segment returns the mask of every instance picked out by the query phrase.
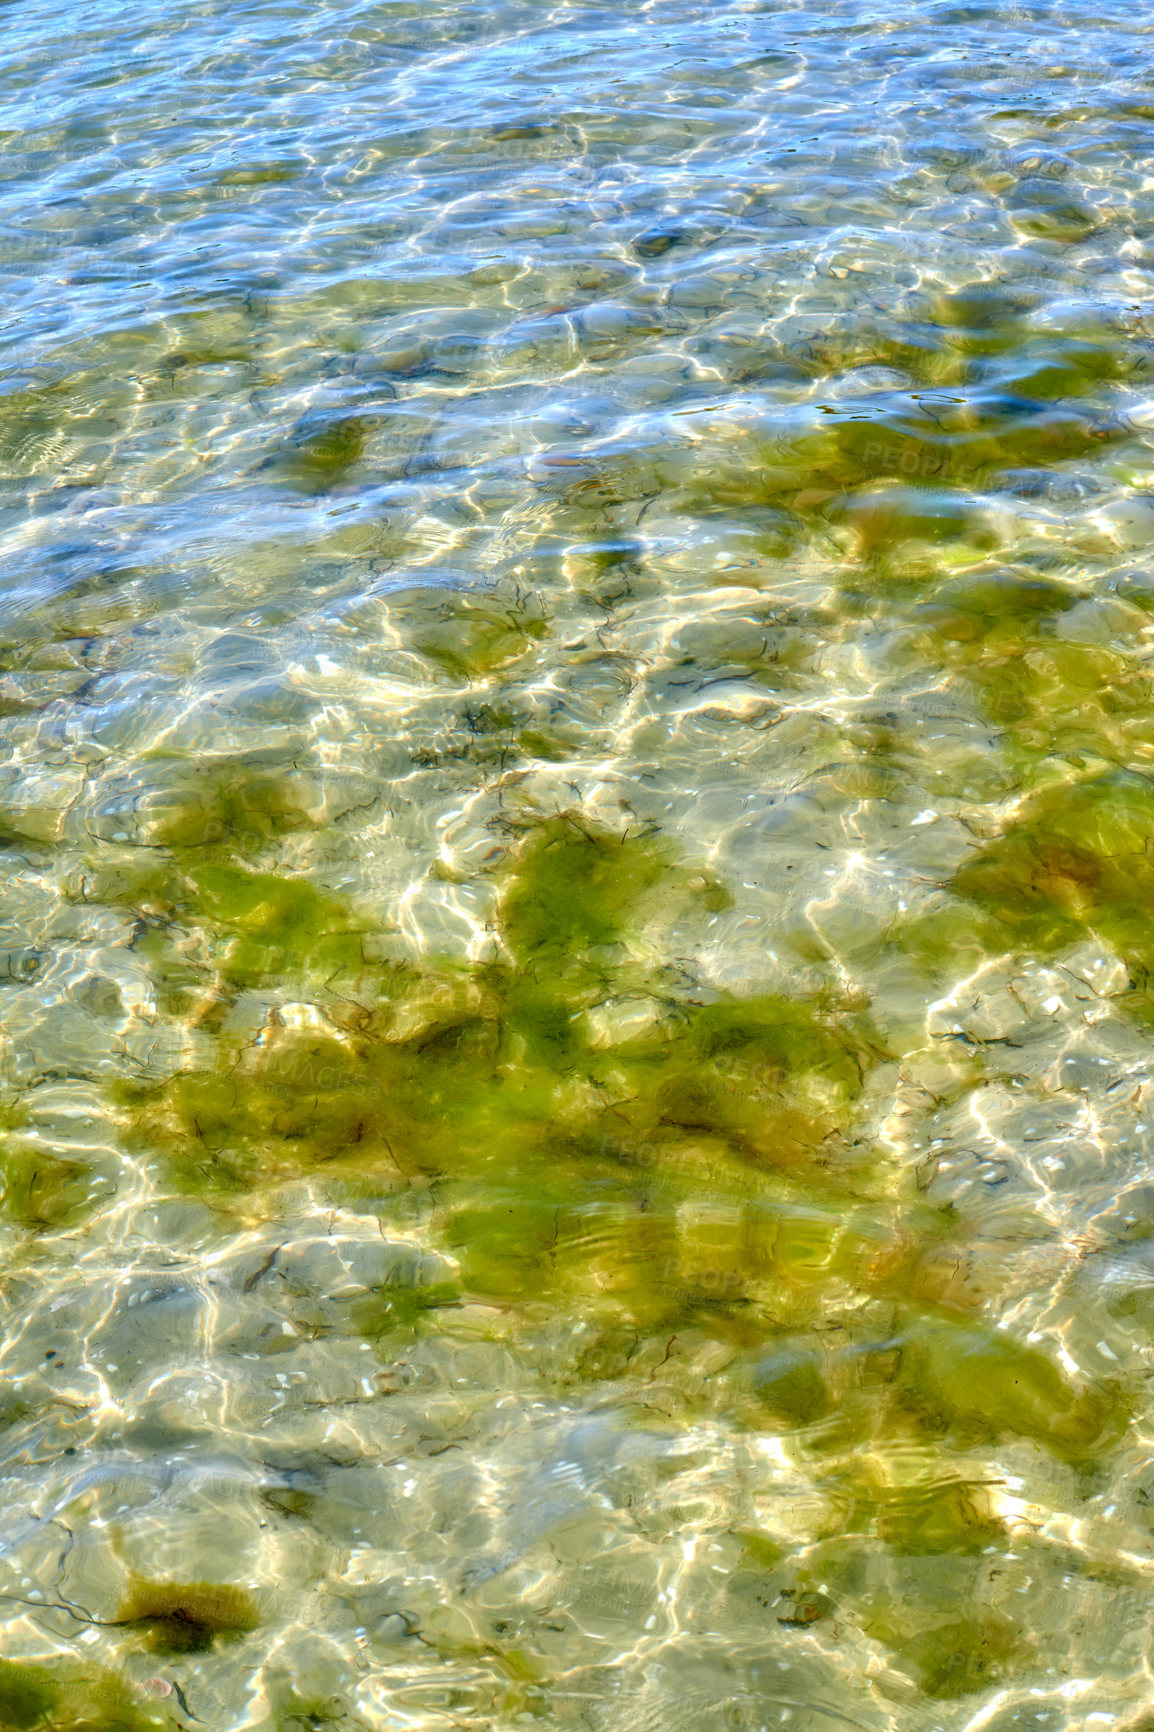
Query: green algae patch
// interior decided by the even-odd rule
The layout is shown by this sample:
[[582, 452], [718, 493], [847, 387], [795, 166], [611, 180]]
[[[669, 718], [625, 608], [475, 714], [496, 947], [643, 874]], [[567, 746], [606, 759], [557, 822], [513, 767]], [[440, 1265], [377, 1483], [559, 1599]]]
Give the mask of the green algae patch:
[[257, 1041], [220, 1046], [220, 1068], [184, 1071], [162, 1085], [123, 1085], [119, 1095], [141, 1140], [166, 1149], [187, 1184], [234, 1190], [322, 1165], [473, 1182], [524, 1182], [532, 1208], [544, 1174], [569, 1175], [576, 1197], [603, 1171], [619, 1183], [629, 1170], [671, 1174], [702, 1140], [717, 1151], [718, 1171], [813, 1172], [814, 1184], [845, 1188], [855, 1169], [840, 1143], [862, 1081], [880, 1051], [860, 1017], [832, 1009], [772, 1000], [682, 1006], [668, 1028], [644, 1041], [592, 1045], [581, 1022], [590, 994], [584, 975], [568, 986], [490, 965], [473, 978], [396, 973], [380, 1006], [326, 1031], [269, 1025]]
[[378, 422], [376, 417], [352, 414], [325, 419], [318, 426], [308, 422], [301, 426], [291, 449], [280, 456], [279, 466], [286, 481], [298, 491], [308, 494], [322, 494], [344, 483], [363, 458], [368, 441]]
[[850, 507], [860, 517], [861, 555], [890, 560], [903, 545], [954, 543], [974, 557], [990, 545], [991, 529], [979, 513], [973, 496], [1014, 471], [1046, 468], [1082, 458], [1126, 437], [1125, 429], [1090, 402], [1028, 397], [1008, 387], [998, 377], [975, 379], [963, 392], [884, 392], [863, 400], [800, 411], [756, 448], [756, 461], [747, 472], [725, 471], [709, 482], [711, 505], [785, 509], [821, 531]]
[[816, 1354], [801, 1349], [787, 1347], [771, 1355], [758, 1366], [754, 1379], [754, 1390], [765, 1410], [776, 1420], [789, 1426], [808, 1426], [827, 1417], [833, 1408], [833, 1398]]
[[1008, 1434], [1033, 1440], [1072, 1465], [1091, 1466], [1118, 1443], [1129, 1425], [1133, 1404], [1124, 1392], [1103, 1386], [1074, 1386], [1047, 1354], [1019, 1343], [1004, 1332], [974, 1322], [924, 1315], [911, 1322], [896, 1340], [899, 1368], [895, 1383], [896, 1399], [930, 1429], [951, 1434], [959, 1443], [988, 1443]]
[[979, 1555], [991, 1549], [1002, 1549], [1007, 1541], [1007, 1529], [991, 1510], [987, 1488], [981, 1483], [953, 1481], [916, 1487], [878, 1488], [861, 1496], [854, 1508], [855, 1521], [865, 1520], [888, 1549], [899, 1556], [922, 1557], [946, 1553], [961, 1556]]
[[1020, 182], [1008, 201], [1009, 218], [1019, 233], [1029, 237], [1071, 245], [1085, 240], [1100, 227], [1100, 218], [1093, 208], [1072, 198], [1061, 185], [1045, 179]]
[[0, 1218], [33, 1232], [53, 1231], [77, 1225], [91, 1213], [96, 1201], [93, 1195], [92, 1170], [88, 1163], [59, 1155], [30, 1131], [26, 1107], [10, 1105], [0, 1108]]
[[420, 1282], [415, 1285], [386, 1284], [351, 1305], [351, 1318], [354, 1331], [369, 1340], [374, 1340], [397, 1328], [414, 1328], [428, 1312], [458, 1305], [461, 1299], [461, 1289], [454, 1281]]
[[[957, 1534], [927, 1531], [927, 1523], [915, 1534], [871, 1534], [853, 1530], [822, 1538], [807, 1548], [793, 1578], [795, 1585], [790, 1598], [817, 1590], [835, 1598], [839, 1613], [885, 1650], [889, 1669], [876, 1675], [879, 1689], [892, 1700], [911, 1703], [915, 1691], [932, 1700], [948, 1700], [982, 1692], [1030, 1667], [1035, 1657], [1022, 1630], [999, 1610], [987, 1603], [987, 1565], [980, 1554], [1004, 1549], [1005, 1541], [983, 1526]], [[945, 1495], [956, 1511], [948, 1483], [921, 1487], [922, 1496]]]
[[9, 391], [0, 396], [0, 477], [26, 477], [50, 471], [95, 435], [102, 443], [124, 423], [128, 391], [99, 364], [50, 383]]
[[0, 1660], [0, 1732], [37, 1732], [38, 1727], [53, 1732], [155, 1732], [174, 1723], [141, 1705], [125, 1682], [110, 1672], [86, 1673], [73, 1662], [45, 1665], [24, 1661]]
[[515, 960], [526, 965], [535, 955], [546, 959], [620, 941], [628, 917], [635, 916], [642, 898], [672, 872], [673, 860], [667, 847], [654, 835], [618, 835], [582, 824], [578, 818], [562, 815], [534, 828], [517, 853], [513, 870], [500, 898], [498, 917], [505, 940]]
[[995, 915], [966, 902], [947, 900], [942, 904], [903, 922], [894, 931], [890, 940], [894, 947], [904, 952], [928, 980], [938, 985], [951, 984], [960, 976], [974, 975], [994, 956], [1005, 950], [1007, 942], [1006, 928]]
[[243, 762], [225, 762], [199, 771], [172, 788], [167, 800], [151, 813], [149, 844], [174, 850], [257, 849], [283, 835], [316, 827], [305, 802], [300, 778], [285, 775], [279, 768], [266, 768]]
[[328, 1727], [340, 1728], [346, 1732], [350, 1726], [361, 1727], [363, 1722], [351, 1717], [347, 1705], [339, 1697], [320, 1695], [303, 1696], [290, 1692], [277, 1703], [274, 1723], [277, 1732], [321, 1732]]
[[484, 680], [519, 661], [548, 633], [548, 623], [540, 598], [533, 593], [504, 596], [490, 592], [460, 592], [442, 588], [413, 588], [390, 599], [388, 619], [401, 644], [429, 662], [439, 675], [459, 685]]
[[1036, 635], [1046, 622], [1074, 607], [1080, 595], [1065, 585], [1051, 580], [1008, 572], [976, 573], [940, 584], [931, 600], [919, 605], [913, 612], [914, 621], [925, 624], [944, 638], [960, 643], [1005, 639], [1017, 649], [1023, 636]]
[[[1008, 1671], [1027, 1657], [1028, 1651], [1015, 1627], [1003, 1617], [990, 1613], [929, 1624], [911, 1634], [893, 1634], [890, 1642], [897, 1665], [912, 1674], [922, 1692], [933, 1700], [950, 1700], [985, 1690], [1001, 1681]], [[876, 1626], [866, 1625], [868, 1634], [880, 1634]]]
[[839, 1003], [833, 996], [806, 1001], [770, 996], [745, 999], [722, 998], [693, 1008], [686, 1020], [686, 1038], [695, 1057], [702, 1062], [733, 1060], [741, 1062], [754, 1056], [779, 1082], [796, 1075], [823, 1076], [836, 1092], [857, 1091], [869, 1066], [888, 1055], [861, 1008]]
[[1016, 351], [1022, 345], [1029, 315], [1037, 305], [1037, 295], [1014, 285], [979, 280], [964, 287], [937, 295], [926, 305], [926, 312], [941, 340], [951, 348], [965, 354], [987, 356]]
[[138, 1577], [133, 1579], [118, 1609], [115, 1623], [120, 1627], [134, 1627], [144, 1632], [147, 1646], [159, 1652], [176, 1653], [204, 1652], [212, 1647], [218, 1639], [238, 1639], [258, 1628], [261, 1620], [255, 1596], [236, 1586], [203, 1582], [183, 1584], [151, 1581]]
[[1036, 759], [1042, 753], [1084, 754], [1124, 763], [1137, 763], [1154, 758], [1154, 685], [1148, 672], [1131, 657], [1097, 645], [1011, 638], [993, 630], [978, 644], [954, 653], [948, 664], [956, 680], [971, 691], [981, 713], [1004, 733], [1010, 746]]
[[751, 462], [738, 468], [722, 450], [706, 475], [686, 487], [686, 505], [698, 515], [740, 511], [744, 519], [773, 512], [791, 527], [791, 543], [806, 533], [828, 549], [832, 540], [854, 563], [853, 588], [888, 591], [928, 582], [940, 573], [980, 565], [999, 544], [1003, 530], [980, 496], [1014, 486], [1021, 476], [1050, 476], [1066, 464], [1101, 456], [1131, 435], [1109, 401], [1112, 391], [1143, 364], [1140, 348], [1099, 329], [1033, 330], [1028, 296], [987, 292], [997, 285], [975, 285], [972, 293], [942, 297], [923, 322], [872, 333], [828, 333], [812, 341], [808, 358], [782, 355], [765, 363], [822, 375], [870, 365], [901, 368], [921, 389], [879, 389], [849, 399], [797, 405], [753, 434]]
[[229, 865], [207, 865], [191, 875], [203, 919], [231, 940], [222, 967], [228, 984], [239, 990], [275, 978], [310, 975], [322, 982], [340, 976], [355, 975], [364, 969], [363, 926], [359, 925], [340, 901], [316, 889], [308, 880], [274, 874], [249, 872]]
[[[310, 1172], [332, 1181], [436, 1185], [438, 1229], [459, 1262], [463, 1292], [498, 1299], [567, 1299], [654, 1327], [696, 1315], [729, 1316], [752, 1301], [808, 1318], [819, 1301], [799, 1262], [790, 1211], [827, 1207], [838, 1281], [853, 1283], [877, 1250], [852, 1251], [838, 1207], [877, 1188], [876, 1160], [852, 1139], [853, 1110], [871, 1070], [888, 1055], [861, 1008], [832, 996], [694, 999], [648, 970], [638, 928], [656, 904], [708, 903], [724, 890], [708, 872], [685, 871], [658, 835], [608, 832], [563, 813], [523, 832], [499, 874], [493, 925], [507, 958], [459, 969], [389, 965], [365, 959], [366, 936], [337, 903], [306, 884], [211, 861], [177, 869], [185, 921], [201, 923], [223, 1006], [243, 988], [288, 980], [310, 982], [315, 1014], [287, 1025], [274, 1008], [255, 1038], [211, 1037], [217, 1059], [158, 1083], [122, 1084], [117, 1093], [130, 1143], [160, 1153], [180, 1189], [235, 1195]], [[415, 1324], [457, 1294], [376, 1295], [353, 1320], [362, 1333]], [[696, 1199], [713, 1195], [731, 1215], [732, 1229], [703, 1218]], [[331, 984], [360, 968], [357, 998], [342, 998]]]
[[741, 1543], [743, 1559], [751, 1566], [763, 1571], [775, 1570], [788, 1555], [788, 1548], [759, 1529], [730, 1529], [730, 1535]]
[[999, 1542], [1005, 1533], [983, 1482], [950, 1471], [932, 1484], [905, 1484], [903, 1461], [915, 1439], [919, 1450], [987, 1448], [1007, 1439], [1024, 1439], [1078, 1470], [1095, 1468], [1127, 1434], [1134, 1407], [1132, 1392], [1118, 1382], [1071, 1378], [1043, 1348], [1026, 1345], [978, 1318], [982, 1295], [961, 1267], [967, 1238], [962, 1224], [917, 1206], [879, 1203], [820, 1207], [813, 1195], [808, 1202], [759, 1199], [757, 1238], [750, 1233], [750, 1209], [739, 1226], [716, 1209], [709, 1224], [714, 1253], [737, 1276], [743, 1321], [760, 1323], [760, 1346], [735, 1358], [726, 1374], [736, 1418], [757, 1428], [796, 1434], [800, 1445], [826, 1461], [823, 1484], [842, 1510], [843, 1531], [880, 1538], [898, 1554], [969, 1553]]
[[285, 183], [298, 178], [305, 170], [305, 163], [300, 160], [288, 159], [269, 163], [235, 167], [215, 175], [210, 185], [226, 188]]
[[94, 1206], [91, 1196], [90, 1169], [85, 1163], [63, 1158], [44, 1150], [37, 1150], [9, 1142], [0, 1146], [0, 1214], [17, 1225], [33, 1231], [59, 1230], [79, 1223]]
[[61, 1685], [56, 1675], [48, 1668], [26, 1663], [0, 1660], [0, 1727], [22, 1732], [34, 1727], [54, 1712], [61, 1698]]
[[975, 851], [954, 876], [950, 888], [994, 917], [1016, 947], [1053, 952], [1090, 931], [1101, 937], [1131, 963], [1147, 968], [1154, 960], [1154, 784], [1139, 774], [1117, 771], [1082, 781], [1049, 786], [1025, 801], [999, 837]]
[[185, 1071], [160, 1088], [124, 1092], [122, 1100], [139, 1114], [136, 1127], [154, 1144], [167, 1145], [177, 1178], [192, 1188], [241, 1190], [334, 1163], [412, 1176], [476, 1154], [487, 1136], [506, 1155], [511, 1135], [502, 1133], [501, 1103], [493, 1093], [495, 1019], [465, 1012], [421, 1023], [403, 1035], [395, 1025], [411, 1007], [402, 999], [363, 1032], [304, 1033], [272, 1025], [259, 1043], [222, 1050], [220, 1070]]
[[958, 1533], [949, 1517], [958, 1511], [958, 1496], [973, 1495], [944, 1485], [921, 1487], [922, 1497], [944, 1496], [949, 1507], [943, 1530], [928, 1516], [912, 1533], [903, 1520], [897, 1533], [883, 1513], [874, 1526], [890, 1531], [871, 1535], [853, 1531], [820, 1540], [809, 1548], [796, 1580], [803, 1591], [820, 1581], [837, 1602], [839, 1611], [885, 1650], [890, 1669], [876, 1677], [880, 1690], [893, 1700], [910, 1703], [914, 1690], [934, 1701], [975, 1695], [1023, 1672], [1035, 1659], [1023, 1631], [1000, 1611], [986, 1603], [986, 1566], [981, 1553], [1004, 1550], [1005, 1539], [979, 1519], [976, 1530], [966, 1523]]
[[[910, 1434], [963, 1444], [1023, 1436], [1076, 1466], [1093, 1462], [1123, 1435], [1130, 1411], [1120, 1393], [1072, 1386], [1050, 1359], [968, 1318], [974, 1299], [949, 1270], [957, 1223], [909, 1198], [888, 1164], [854, 1138], [855, 1115], [871, 1073], [890, 1056], [861, 1006], [835, 995], [698, 998], [647, 968], [639, 930], [656, 905], [697, 892], [708, 877], [685, 870], [659, 835], [608, 831], [563, 813], [524, 830], [498, 872], [493, 928], [502, 954], [475, 966], [391, 965], [371, 960], [372, 938], [338, 901], [304, 882], [206, 860], [182, 870], [187, 911], [207, 933], [226, 1001], [243, 988], [275, 981], [309, 982], [314, 1011], [302, 1023], [272, 1011], [255, 1037], [209, 1036], [216, 1060], [157, 1083], [120, 1088], [129, 1142], [159, 1153], [180, 1189], [227, 1197], [303, 1175], [393, 1189], [429, 1187], [435, 1232], [456, 1263], [459, 1280], [377, 1291], [349, 1308], [349, 1330], [375, 1340], [395, 1328], [418, 1329], [463, 1299], [567, 1308], [611, 1331], [701, 1331], [749, 1355], [741, 1399], [748, 1422], [826, 1442]], [[961, 1550], [989, 1532], [961, 1492], [925, 1510], [879, 1501], [871, 1532], [909, 1556]], [[1123, 777], [1123, 812], [1099, 790], [1095, 825], [1081, 813], [1079, 847], [1137, 848], [1147, 809]], [[812, 1333], [838, 1321], [856, 1347], [840, 1355], [818, 1354]], [[324, 984], [360, 969], [363, 989], [355, 1000]]]
[[[251, 988], [287, 982], [314, 993], [335, 980], [360, 978], [367, 970], [363, 938], [369, 927], [353, 915], [345, 902], [318, 889], [308, 878], [284, 873], [262, 873], [234, 863], [224, 848], [188, 846], [172, 850], [158, 849], [142, 863], [137, 856], [110, 857], [86, 872], [77, 890], [84, 901], [119, 903], [139, 916], [150, 930], [140, 941], [157, 968], [162, 991], [202, 993], [212, 988], [230, 997]], [[175, 927], [200, 939], [199, 947], [173, 946], [171, 934]]]
[[1022, 343], [998, 368], [998, 377], [1002, 382], [1030, 398], [1057, 399], [1085, 396], [1096, 392], [1103, 386], [1124, 380], [1134, 368], [1134, 361], [1115, 346], [1073, 335], [1061, 336], [1036, 336]]
[[[220, 1066], [181, 1073], [166, 1084], [121, 1089], [141, 1133], [168, 1145], [193, 1184], [198, 1175], [232, 1189], [332, 1161], [428, 1176], [526, 1175], [559, 1158], [640, 1164], [687, 1135], [719, 1139], [729, 1157], [780, 1169], [807, 1159], [831, 1168], [852, 1102], [882, 1050], [862, 1013], [829, 1001], [770, 999], [694, 1001], [649, 978], [639, 957], [638, 928], [656, 893], [712, 904], [723, 890], [708, 873], [686, 873], [659, 836], [606, 831], [561, 814], [526, 831], [500, 874], [494, 926], [508, 957], [468, 969], [405, 968], [372, 960], [370, 936], [341, 903], [304, 880], [259, 873], [212, 858], [158, 861], [152, 883], [121, 883], [118, 892], [157, 919], [176, 920], [203, 933], [201, 985], [212, 972], [225, 1002], [247, 989], [287, 982], [321, 996], [354, 979], [361, 990], [355, 1005], [333, 998], [309, 1027], [284, 1028], [275, 1014], [259, 1040], [219, 1047]], [[640, 1029], [607, 1038], [597, 1019], [625, 988], [653, 1010]], [[198, 976], [185, 963], [178, 990], [194, 992]]]
[[997, 546], [998, 537], [984, 524], [971, 501], [963, 494], [952, 490], [892, 485], [885, 488], [860, 491], [828, 506], [826, 516], [847, 522], [855, 533], [858, 558], [864, 562], [901, 561], [908, 567], [911, 553], [925, 547], [964, 548], [970, 556], [986, 553]]

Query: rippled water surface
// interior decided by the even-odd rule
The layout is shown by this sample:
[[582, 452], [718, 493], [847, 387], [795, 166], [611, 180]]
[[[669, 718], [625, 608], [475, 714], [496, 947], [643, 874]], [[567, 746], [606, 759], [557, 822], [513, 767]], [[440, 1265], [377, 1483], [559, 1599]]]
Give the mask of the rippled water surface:
[[379, 1732], [553, 1725], [602, 1731], [1147, 1732], [1154, 1724], [1154, 327], [1154, 64], [1140, 7], [1069, 5], [544, 3], [5, 3], [0, 41], [0, 1169], [0, 1729], [4, 1732]]

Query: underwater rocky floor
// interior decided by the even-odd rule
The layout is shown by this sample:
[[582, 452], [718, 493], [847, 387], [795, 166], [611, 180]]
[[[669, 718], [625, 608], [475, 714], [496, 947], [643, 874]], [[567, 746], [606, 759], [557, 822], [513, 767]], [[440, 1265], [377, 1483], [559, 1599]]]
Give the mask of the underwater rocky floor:
[[368, 2], [49, 10], [29, 0], [0, 42], [0, 275], [0, 1179], [0, 1732], [434, 1732], [556, 1724], [598, 1732], [1151, 1732], [1154, 1721], [1154, 341], [1149, 298], [1154, 192], [1148, 25], [1119, 10], [914, 2], [901, 19], [835, 0], [810, 8]]

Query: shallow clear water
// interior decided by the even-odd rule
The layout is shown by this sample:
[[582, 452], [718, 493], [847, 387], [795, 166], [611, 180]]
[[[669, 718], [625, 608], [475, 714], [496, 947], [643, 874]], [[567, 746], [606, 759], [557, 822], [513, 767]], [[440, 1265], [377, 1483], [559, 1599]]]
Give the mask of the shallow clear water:
[[1142, 15], [1122, 6], [619, 6], [7, 4], [1, 49], [0, 1085], [3, 1345], [0, 1415], [0, 1728], [586, 1728], [633, 1732], [773, 1727], [1081, 1732], [1152, 1725], [1154, 1250], [1154, 331], [1154, 73]]

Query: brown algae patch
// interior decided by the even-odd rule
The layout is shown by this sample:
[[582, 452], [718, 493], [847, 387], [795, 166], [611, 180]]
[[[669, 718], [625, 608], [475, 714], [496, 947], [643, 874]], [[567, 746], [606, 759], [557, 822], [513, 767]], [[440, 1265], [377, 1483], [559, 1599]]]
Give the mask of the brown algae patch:
[[135, 1576], [124, 1595], [114, 1620], [117, 1626], [142, 1630], [148, 1646], [157, 1651], [171, 1653], [201, 1652], [211, 1648], [218, 1639], [239, 1639], [259, 1627], [260, 1617], [257, 1601], [249, 1591], [235, 1586], [205, 1582], [187, 1583], [155, 1582]]

